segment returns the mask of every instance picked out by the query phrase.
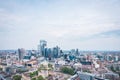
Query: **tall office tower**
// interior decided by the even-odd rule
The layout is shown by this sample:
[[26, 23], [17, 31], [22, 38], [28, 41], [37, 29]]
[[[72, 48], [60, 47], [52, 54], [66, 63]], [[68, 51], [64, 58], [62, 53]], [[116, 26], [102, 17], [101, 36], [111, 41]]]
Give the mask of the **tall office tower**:
[[48, 58], [48, 48], [45, 48], [45, 53], [44, 57], [47, 58]]
[[40, 54], [43, 56], [45, 56], [45, 49], [47, 45], [47, 41], [43, 40], [40, 40]]
[[75, 55], [76, 54], [76, 50], [74, 49], [73, 49], [70, 51], [71, 55]]
[[119, 56], [114, 56], [114, 61], [119, 61]]
[[76, 50], [76, 54], [78, 57], [79, 54], [79, 50], [77, 48]]
[[57, 58], [60, 56], [60, 48], [57, 46], [53, 48], [53, 54], [54, 56], [52, 57]]
[[25, 55], [26, 51], [25, 53], [25, 49], [21, 48], [22, 49], [18, 49], [18, 52], [19, 60], [22, 60]]
[[40, 54], [40, 45], [37, 46], [38, 54]]
[[112, 56], [110, 55], [106, 55], [106, 60], [108, 61], [112, 61]]

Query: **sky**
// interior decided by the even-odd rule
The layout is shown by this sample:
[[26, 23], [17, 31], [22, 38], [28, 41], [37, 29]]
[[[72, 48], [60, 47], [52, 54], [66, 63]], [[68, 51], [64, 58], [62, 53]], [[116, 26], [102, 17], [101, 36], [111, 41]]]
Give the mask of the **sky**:
[[62, 49], [66, 49], [66, 50], [70, 49], [74, 49], [78, 48], [80, 50], [120, 50], [120, 0], [0, 0], [0, 49], [16, 49], [20, 48], [31, 49], [36, 49], [40, 42], [40, 40], [46, 40], [47, 42], [47, 46], [49, 47], [53, 47], [57, 45]]

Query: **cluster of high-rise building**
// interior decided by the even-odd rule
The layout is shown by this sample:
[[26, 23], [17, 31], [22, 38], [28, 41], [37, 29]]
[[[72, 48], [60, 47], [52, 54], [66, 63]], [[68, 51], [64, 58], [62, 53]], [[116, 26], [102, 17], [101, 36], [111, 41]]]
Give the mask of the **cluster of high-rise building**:
[[47, 41], [43, 40], [40, 40], [40, 44], [38, 46], [38, 53], [40, 56], [44, 56], [46, 58], [51, 59], [60, 57], [61, 53], [60, 47], [57, 46], [52, 48], [48, 48], [47, 45]]
[[[56, 46], [51, 48], [47, 47], [47, 41], [43, 40], [40, 40], [40, 42], [38, 46], [38, 50], [25, 50], [24, 48], [20, 48], [16, 50], [11, 51], [8, 50], [4, 51], [0, 51], [0, 80], [12, 80], [12, 76], [16, 74], [20, 74], [18, 75], [22, 76], [22, 80], [31, 80], [32, 78], [36, 78], [41, 75], [47, 80], [57, 80], [55, 79], [62, 80], [103, 80], [118, 80], [120, 79], [119, 75], [120, 71], [120, 58], [119, 51], [117, 52], [107, 51], [109, 52], [103, 51], [80, 51], [77, 49], [65, 50], [65, 51], [60, 49], [60, 47]], [[67, 74], [62, 72], [61, 69], [61, 68], [66, 67], [74, 70], [74, 75]], [[31, 77], [29, 74], [31, 73], [35, 73], [36, 71], [38, 72], [38, 76]]]

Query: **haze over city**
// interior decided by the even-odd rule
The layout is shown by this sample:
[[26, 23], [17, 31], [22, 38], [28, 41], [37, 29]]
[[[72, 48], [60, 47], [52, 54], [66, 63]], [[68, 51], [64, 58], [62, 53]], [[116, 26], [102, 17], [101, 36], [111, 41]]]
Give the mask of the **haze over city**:
[[120, 50], [120, 1], [118, 0], [0, 0], [0, 49], [16, 49], [21, 47], [27, 49], [37, 49], [37, 45], [38, 45], [40, 40], [43, 39], [47, 41], [48, 43], [48, 47], [52, 47], [56, 45], [58, 45], [63, 49], [68, 49], [77, 48], [81, 50]]

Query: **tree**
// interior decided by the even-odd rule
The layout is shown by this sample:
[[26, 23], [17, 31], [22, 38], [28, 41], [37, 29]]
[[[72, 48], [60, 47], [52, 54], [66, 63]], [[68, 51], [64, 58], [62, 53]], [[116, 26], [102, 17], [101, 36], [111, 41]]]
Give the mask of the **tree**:
[[113, 71], [114, 73], [115, 71], [113, 65], [109, 68]]
[[72, 68], [66, 67], [62, 67], [61, 70], [61, 72], [72, 75], [74, 75], [74, 69]]
[[51, 65], [49, 62], [48, 67], [52, 67], [52, 63]]
[[40, 75], [37, 79], [38, 80], [46, 80], [43, 78], [44, 77]]
[[51, 69], [53, 69], [53, 65], [52, 64], [48, 64], [48, 67]]
[[32, 78], [31, 80], [36, 80], [36, 78]]
[[31, 78], [34, 77], [33, 73], [30, 73], [30, 76]]
[[18, 75], [14, 75], [16, 76], [13, 76], [13, 80], [21, 80], [22, 76]]
[[34, 74], [38, 76], [38, 71], [35, 71]]
[[33, 71], [35, 72], [30, 73], [30, 76], [31, 78], [35, 76], [38, 76], [38, 71]]

